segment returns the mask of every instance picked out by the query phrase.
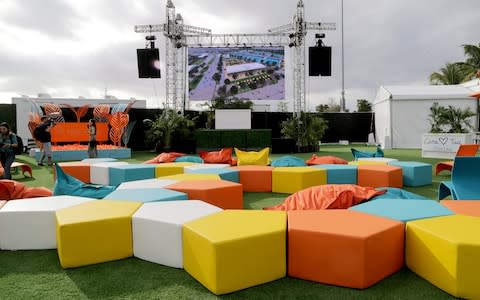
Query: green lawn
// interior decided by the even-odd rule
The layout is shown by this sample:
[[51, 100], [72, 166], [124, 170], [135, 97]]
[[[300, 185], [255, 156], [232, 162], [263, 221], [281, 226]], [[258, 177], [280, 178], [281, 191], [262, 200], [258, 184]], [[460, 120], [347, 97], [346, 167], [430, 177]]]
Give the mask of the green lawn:
[[[358, 290], [325, 285], [287, 277], [273, 282], [220, 297], [216, 297], [184, 271], [151, 263], [134, 258], [113, 262], [66, 270], [62, 269], [59, 263], [56, 250], [44, 250], [40, 251], [0, 251], [0, 299], [216, 299], [359, 299], [447, 299], [454, 298], [432, 285], [405, 268], [392, 276], [365, 290]], [[244, 197], [245, 209], [258, 209], [280, 203], [285, 199], [286, 194], [264, 193], [245, 193]], [[53, 187], [52, 168], [33, 166], [34, 179], [25, 178], [20, 174], [14, 174], [14, 179], [23, 182], [29, 186], [40, 186]], [[440, 159], [421, 159], [421, 150], [385, 150], [385, 156], [403, 160], [424, 161], [434, 165]], [[434, 177], [432, 186], [405, 189], [435, 200], [439, 181], [449, 179], [448, 175]], [[322, 145], [319, 155], [334, 155], [351, 161], [350, 146], [338, 146]], [[141, 162], [156, 155], [148, 152], [135, 152], [129, 162]], [[16, 160], [34, 164], [33, 160], [26, 156], [21, 156]], [[373, 151], [374, 147], [355, 146], [361, 150]], [[294, 155], [305, 159], [310, 158], [311, 153]], [[271, 155], [275, 158], [282, 155]]]

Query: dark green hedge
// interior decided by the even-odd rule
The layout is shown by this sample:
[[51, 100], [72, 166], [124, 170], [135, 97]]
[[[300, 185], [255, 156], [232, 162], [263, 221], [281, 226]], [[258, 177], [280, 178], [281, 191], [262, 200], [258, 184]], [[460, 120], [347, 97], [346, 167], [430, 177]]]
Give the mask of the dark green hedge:
[[215, 150], [227, 147], [236, 147], [245, 150], [258, 150], [267, 147], [271, 147], [271, 130], [269, 129], [236, 130], [211, 130], [205, 129], [205, 130], [196, 130], [197, 147], [197, 151], [202, 150]]

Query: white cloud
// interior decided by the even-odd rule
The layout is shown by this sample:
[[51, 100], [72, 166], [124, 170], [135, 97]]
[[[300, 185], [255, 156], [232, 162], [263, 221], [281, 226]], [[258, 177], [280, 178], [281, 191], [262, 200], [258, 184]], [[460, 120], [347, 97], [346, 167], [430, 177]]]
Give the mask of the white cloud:
[[[150, 106], [160, 106], [165, 97], [165, 62], [164, 37], [159, 33], [157, 44], [161, 51], [162, 79], [150, 80], [138, 79], [135, 49], [144, 47], [144, 35], [133, 32], [134, 24], [156, 24], [165, 22], [165, 1], [153, 0], [136, 1], [132, 0], [44, 0], [40, 1], [22, 0], [1, 0], [0, 5], [0, 102], [11, 95], [49, 93], [56, 97], [101, 97], [108, 88], [108, 93], [123, 98], [147, 99]], [[461, 44], [478, 44], [480, 0], [451, 1], [447, 0], [426, 1], [410, 0], [368, 0], [362, 1], [344, 0], [345, 46], [345, 88], [348, 108], [353, 111], [356, 107], [356, 99], [364, 98], [372, 102], [379, 85], [394, 84], [428, 84], [429, 74], [436, 71], [446, 63], [464, 60]], [[262, 33], [273, 27], [290, 23], [295, 12], [296, 0], [281, 1], [267, 0], [220, 1], [216, 0], [174, 0], [176, 12], [182, 14], [185, 24], [209, 28], [215, 33]], [[307, 78], [307, 101], [311, 109], [322, 103], [328, 104], [330, 98], [340, 99], [341, 69], [340, 1], [321, 1], [305, 0], [305, 20], [313, 22], [337, 22], [337, 30], [326, 32], [325, 43], [333, 48], [332, 67], [332, 77]], [[292, 98], [292, 82], [287, 82], [287, 97]], [[306, 40], [308, 45], [314, 44], [313, 35], [309, 34]]]

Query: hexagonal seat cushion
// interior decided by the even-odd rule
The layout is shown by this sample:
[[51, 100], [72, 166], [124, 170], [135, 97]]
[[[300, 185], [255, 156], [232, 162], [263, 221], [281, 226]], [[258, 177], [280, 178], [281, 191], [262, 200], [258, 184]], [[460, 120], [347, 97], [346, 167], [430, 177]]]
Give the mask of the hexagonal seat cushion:
[[272, 192], [279, 193], [287, 193], [291, 194], [309, 187], [326, 184], [326, 176], [327, 178], [326, 170], [322, 169], [317, 169], [309, 167], [275, 167], [272, 172]]
[[132, 216], [133, 244], [133, 252], [134, 256], [148, 261], [176, 268], [183, 268], [183, 254], [182, 227], [184, 223], [221, 211], [222, 209], [200, 200], [191, 200], [189, 201], [174, 201], [150, 203], [145, 204]]
[[183, 200], [188, 200], [188, 196], [184, 193], [162, 188], [147, 188], [145, 189], [139, 188], [135, 189], [122, 189], [113, 191], [111, 194], [107, 195], [104, 199], [108, 200], [129, 201], [141, 202], [145, 203], [150, 202], [164, 201]]
[[237, 183], [221, 180], [195, 180], [193, 181], [181, 181], [165, 187], [168, 189], [186, 193], [189, 199], [201, 200], [224, 209], [243, 209], [243, 194], [242, 185]]
[[117, 159], [113, 158], [85, 158], [87, 159], [82, 159], [81, 162], [90, 164], [94, 164], [106, 162], [113, 162], [118, 161]]
[[377, 188], [377, 190], [384, 190], [387, 192], [383, 194], [374, 197], [370, 200], [385, 199], [416, 199], [431, 200], [426, 197], [398, 188], [386, 187], [388, 188]]
[[338, 210], [312, 210], [288, 211], [288, 272], [289, 276], [323, 283], [353, 288], [367, 288], [401, 269], [404, 261], [404, 224], [398, 221], [392, 220], [354, 211], [342, 209]]
[[480, 267], [480, 218], [466, 215], [454, 215], [448, 216], [407, 222], [406, 231], [405, 257], [408, 268], [434, 285], [456, 297], [471, 299], [480, 299], [480, 292], [478, 274]]
[[353, 165], [343, 164], [323, 164], [319, 165], [315, 165], [311, 168], [321, 169], [325, 169], [327, 173], [327, 184], [357, 184], [357, 166]]
[[272, 281], [284, 277], [286, 273], [286, 226], [287, 220], [285, 212], [260, 211], [252, 210], [226, 210], [184, 224], [183, 231], [183, 257], [185, 270], [199, 282], [216, 295], [228, 293]]
[[399, 160], [394, 158], [378, 157], [361, 157], [356, 161], [369, 162], [381, 162], [387, 164], [388, 164], [391, 162], [397, 161]]
[[56, 239], [55, 216], [55, 212], [59, 209], [72, 206], [96, 199], [71, 196], [52, 196], [50, 197], [34, 198], [8, 201], [0, 211], [0, 248], [4, 250], [56, 249], [57, 247]]
[[135, 189], [140, 188], [144, 189], [149, 188], [163, 188], [167, 186], [175, 183], [178, 182], [177, 180], [155, 178], [152, 179], [148, 179], [132, 181], [121, 183], [117, 188], [117, 190], [126, 189]]
[[476, 200], [443, 200], [439, 203], [446, 207], [452, 211], [456, 214], [460, 214], [480, 217], [480, 201]]
[[[85, 183], [91, 183], [90, 178], [90, 164], [76, 161], [77, 162], [61, 162], [57, 164], [62, 168], [65, 173], [71, 176], [76, 178], [81, 181]], [[56, 177], [55, 169], [54, 167], [54, 181]]]
[[205, 168], [191, 169], [187, 171], [188, 166], [185, 169], [186, 172], [196, 174], [215, 174], [219, 176], [223, 180], [231, 181], [233, 182], [240, 183], [240, 173], [239, 171], [229, 167], [227, 168]]
[[420, 200], [412, 199], [408, 200], [402, 199], [378, 199], [356, 205], [349, 209], [363, 212], [404, 222], [420, 219], [444, 216], [453, 214], [451, 210], [440, 204], [434, 200]]
[[57, 227], [57, 236], [58, 254], [62, 268], [70, 268], [116, 260], [131, 257], [133, 254], [131, 217], [142, 204], [138, 202], [124, 201], [100, 200], [102, 201], [92, 201], [56, 211]]
[[237, 166], [232, 168], [240, 172], [240, 182], [243, 186], [243, 192], [272, 192], [272, 175], [273, 167], [267, 166]]
[[209, 164], [205, 163], [207, 164], [198, 164], [187, 166], [184, 167], [184, 172], [187, 173], [197, 173], [196, 171], [208, 169], [217, 169], [226, 168], [230, 167], [230, 164], [215, 164], [213, 163]]
[[172, 162], [168, 163], [163, 163], [155, 165], [155, 177], [159, 177], [185, 173], [184, 171], [184, 167], [189, 166], [196, 165], [196, 163], [186, 162]]
[[110, 185], [116, 186], [124, 182], [138, 180], [155, 178], [156, 165], [146, 164], [128, 164], [126, 165], [118, 165], [109, 167], [109, 171]]
[[401, 188], [403, 185], [403, 179], [402, 168], [394, 166], [383, 164], [378, 164], [370, 165], [358, 165], [358, 185], [362, 186], [377, 187], [392, 187]]
[[161, 177], [162, 179], [166, 179], [180, 181], [204, 180], [219, 180], [221, 179], [219, 175], [215, 174], [201, 174], [187, 173], [183, 173], [185, 174], [180, 174], [165, 176]]
[[420, 186], [432, 184], [432, 165], [427, 163], [411, 161], [395, 161], [387, 163], [390, 165], [400, 167], [402, 168], [403, 180], [403, 184], [406, 186]]
[[367, 165], [387, 165], [387, 163], [382, 161], [360, 161], [356, 160], [358, 161], [351, 161], [347, 163], [350, 165], [358, 166]]
[[110, 180], [110, 175], [109, 168], [117, 166], [128, 165], [128, 162], [112, 161], [110, 162], [102, 162], [94, 163], [90, 164], [90, 177], [91, 183], [98, 184], [107, 185], [111, 185]]

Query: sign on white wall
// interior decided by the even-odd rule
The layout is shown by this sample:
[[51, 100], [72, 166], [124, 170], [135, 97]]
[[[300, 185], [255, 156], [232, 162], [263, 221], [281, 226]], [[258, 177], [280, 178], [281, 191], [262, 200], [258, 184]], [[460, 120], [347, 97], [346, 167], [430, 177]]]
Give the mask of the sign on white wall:
[[216, 109], [215, 112], [215, 129], [251, 129], [251, 109]]
[[422, 157], [433, 158], [448, 158], [453, 159], [456, 155], [457, 150], [461, 144], [471, 144], [473, 139], [473, 134], [463, 134], [441, 133], [436, 134], [423, 134], [422, 139]]

